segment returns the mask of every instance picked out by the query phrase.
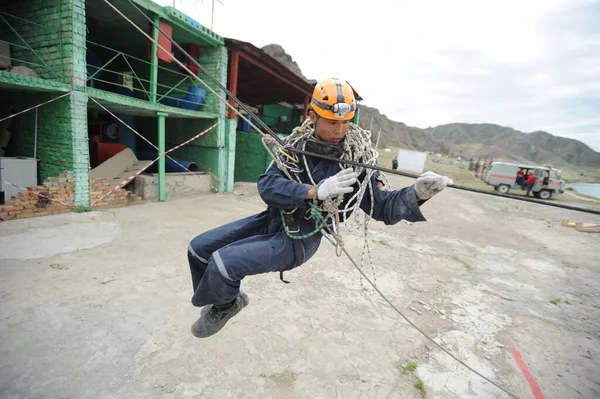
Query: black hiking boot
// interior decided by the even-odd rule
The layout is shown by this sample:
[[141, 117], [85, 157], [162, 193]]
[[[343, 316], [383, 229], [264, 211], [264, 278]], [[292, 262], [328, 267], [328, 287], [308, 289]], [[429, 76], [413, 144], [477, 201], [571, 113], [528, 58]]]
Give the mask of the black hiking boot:
[[219, 308], [214, 305], [207, 306], [208, 310], [202, 314], [201, 312], [201, 316], [192, 326], [191, 331], [194, 336], [200, 338], [205, 338], [213, 335], [223, 328], [228, 321], [242, 310], [244, 306], [244, 303], [241, 295], [238, 295], [232, 304], [226, 308]]
[[[243, 307], [244, 308], [249, 305], [250, 300], [249, 296], [245, 293], [240, 290], [239, 295], [242, 301]], [[206, 305], [208, 306], [204, 306], [201, 310], [201, 316], [204, 316], [208, 311], [211, 307], [213, 305]]]

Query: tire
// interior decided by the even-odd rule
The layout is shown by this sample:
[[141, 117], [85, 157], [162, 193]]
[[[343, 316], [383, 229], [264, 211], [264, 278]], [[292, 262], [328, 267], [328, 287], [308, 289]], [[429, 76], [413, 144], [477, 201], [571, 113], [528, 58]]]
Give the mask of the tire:
[[552, 196], [552, 191], [548, 190], [541, 190], [538, 195], [540, 196], [538, 198], [545, 200], [549, 200]]
[[502, 194], [506, 194], [509, 192], [510, 188], [510, 186], [503, 184], [501, 184], [495, 187], [496, 191]]

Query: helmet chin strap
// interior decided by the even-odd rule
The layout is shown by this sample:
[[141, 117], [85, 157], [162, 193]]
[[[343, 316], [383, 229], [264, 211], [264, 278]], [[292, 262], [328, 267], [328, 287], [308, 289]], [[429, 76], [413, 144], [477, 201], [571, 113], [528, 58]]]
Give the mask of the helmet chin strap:
[[319, 136], [318, 138], [317, 129], [318, 121], [320, 118], [320, 114], [319, 116], [316, 112], [315, 115], [316, 113], [315, 121], [313, 122], [314, 128], [314, 133], [315, 139], [320, 140]]

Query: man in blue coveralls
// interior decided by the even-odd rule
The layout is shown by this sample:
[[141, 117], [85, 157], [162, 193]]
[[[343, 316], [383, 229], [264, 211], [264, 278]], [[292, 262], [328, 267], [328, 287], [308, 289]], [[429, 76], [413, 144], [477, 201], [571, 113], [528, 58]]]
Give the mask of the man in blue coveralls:
[[[340, 210], [352, 196], [366, 175], [359, 175], [351, 168], [341, 170], [339, 163], [308, 156], [306, 166], [312, 174], [312, 181], [321, 183], [313, 185], [305, 169], [299, 176], [302, 183], [290, 180], [275, 163], [257, 180], [259, 194], [268, 207], [265, 211], [203, 233], [192, 240], [187, 253], [190, 266], [194, 292], [191, 303], [197, 307], [204, 307], [199, 318], [192, 326], [193, 335], [200, 338], [211, 336], [217, 332], [249, 303], [249, 297], [239, 289], [241, 281], [247, 276], [270, 272], [282, 272], [295, 268], [310, 259], [318, 249], [322, 236], [321, 232], [300, 240], [290, 238], [284, 230], [283, 222], [279, 210], [294, 211], [285, 218], [299, 235], [306, 235], [316, 229], [315, 220], [307, 216], [307, 210], [316, 192], [316, 200], [323, 201], [341, 196]], [[311, 103], [310, 118], [314, 127], [314, 134], [306, 141], [305, 150], [339, 158], [342, 154], [344, 140], [357, 107], [352, 88], [347, 82], [336, 79], [327, 79], [316, 84]], [[411, 222], [426, 221], [418, 207], [424, 202], [453, 182], [447, 177], [428, 172], [418, 178], [414, 185], [395, 191], [383, 190], [377, 173], [372, 174], [373, 200], [373, 218], [386, 224], [394, 224], [404, 219]], [[371, 208], [371, 196], [367, 192], [359, 206], [367, 213]]]

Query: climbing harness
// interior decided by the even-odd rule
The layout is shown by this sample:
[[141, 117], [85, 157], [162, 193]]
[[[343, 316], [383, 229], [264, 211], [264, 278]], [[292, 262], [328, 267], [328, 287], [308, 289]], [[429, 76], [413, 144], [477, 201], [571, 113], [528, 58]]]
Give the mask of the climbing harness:
[[[319, 204], [316, 194], [323, 181], [316, 183], [309, 168], [306, 155], [302, 155], [300, 159], [287, 156], [286, 149], [300, 146], [304, 148], [309, 140], [313, 140], [315, 136], [315, 127], [311, 120], [307, 119], [301, 126], [295, 128], [289, 136], [285, 138], [284, 145], [274, 152], [269, 149], [267, 140], [263, 140], [263, 144], [281, 170], [288, 176], [302, 184], [301, 173], [305, 172], [311, 183], [317, 187], [309, 204], [310, 214], [315, 223], [315, 230], [303, 235], [290, 234], [284, 214], [289, 212], [281, 211], [281, 216], [286, 234], [294, 240], [301, 240], [322, 232], [326, 227], [330, 227], [336, 243], [336, 255], [341, 256], [344, 243], [340, 230], [340, 215], [345, 223], [348, 214], [354, 212], [360, 205], [366, 192], [369, 191], [371, 202], [371, 208], [369, 213], [365, 215], [363, 221], [359, 221], [359, 213], [355, 213], [356, 223], [363, 226], [365, 245], [363, 249], [363, 263], [365, 251], [370, 252], [367, 236], [369, 222], [372, 216], [374, 203], [372, 182], [371, 178], [377, 171], [364, 168], [355, 168], [355, 172], [359, 175], [358, 188], [354, 194], [348, 199], [342, 209], [338, 208], [341, 204], [344, 196], [340, 195], [333, 199], [326, 199]], [[378, 154], [371, 146], [371, 133], [351, 123], [344, 140], [340, 144], [342, 152], [338, 162], [340, 169], [345, 169], [347, 160], [362, 162], [368, 165], [375, 165]]]

